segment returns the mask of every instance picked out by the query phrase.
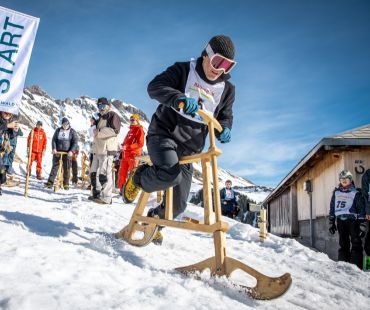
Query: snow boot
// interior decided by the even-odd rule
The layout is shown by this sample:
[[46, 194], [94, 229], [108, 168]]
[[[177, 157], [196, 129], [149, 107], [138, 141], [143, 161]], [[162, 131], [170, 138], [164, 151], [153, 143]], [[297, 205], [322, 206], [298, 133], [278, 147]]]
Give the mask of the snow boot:
[[53, 181], [52, 183], [49, 179], [45, 184], [44, 182], [44, 186], [47, 188], [52, 189], [54, 184], [53, 185]]
[[[155, 235], [152, 240], [153, 244], [158, 245], [162, 245], [163, 241], [163, 235], [161, 232], [161, 230], [165, 227], [157, 225], [158, 229], [157, 232]], [[162, 203], [157, 206], [157, 207], [149, 209], [148, 213], [147, 214], [148, 217], [154, 217], [159, 218], [159, 210], [163, 209], [165, 207], [163, 203]]]
[[141, 189], [141, 187], [137, 185], [133, 182], [133, 176], [130, 176], [125, 184], [122, 189], [122, 197], [125, 203], [131, 203], [135, 200]]
[[39, 180], [43, 180], [43, 176], [42, 178], [41, 174], [37, 173], [36, 179], [37, 178]]
[[63, 187], [64, 190], [69, 190], [69, 185], [68, 184], [64, 184]]
[[0, 186], [0, 197], [2, 194], [2, 190]]
[[92, 201], [96, 199], [97, 197], [98, 199], [100, 195], [100, 191], [96, 190], [93, 189], [92, 195], [88, 197], [88, 200], [92, 200]]

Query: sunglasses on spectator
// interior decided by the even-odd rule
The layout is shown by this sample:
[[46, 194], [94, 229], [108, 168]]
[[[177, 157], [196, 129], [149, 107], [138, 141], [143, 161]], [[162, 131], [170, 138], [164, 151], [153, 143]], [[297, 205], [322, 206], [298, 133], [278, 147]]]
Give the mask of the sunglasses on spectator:
[[134, 118], [130, 118], [130, 122], [135, 122], [136, 120]]
[[229, 73], [234, 67], [236, 64], [236, 62], [225, 57], [217, 53], [214, 53], [209, 43], [206, 47], [206, 52], [208, 55], [210, 59], [210, 63], [213, 69], [218, 70], [223, 70], [225, 74]]
[[109, 105], [105, 104], [98, 104], [98, 109], [103, 109], [107, 107]]

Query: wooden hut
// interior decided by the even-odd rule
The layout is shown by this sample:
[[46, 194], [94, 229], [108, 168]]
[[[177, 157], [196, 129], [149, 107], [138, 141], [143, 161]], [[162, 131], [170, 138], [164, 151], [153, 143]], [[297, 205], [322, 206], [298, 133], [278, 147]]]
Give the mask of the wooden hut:
[[351, 171], [354, 177], [354, 181], [357, 187], [361, 187], [361, 181], [363, 173], [370, 168], [370, 124], [365, 126], [329, 137], [323, 138], [290, 172], [278, 185], [272, 193], [265, 199], [264, 204], [268, 210], [269, 231], [275, 235], [295, 237], [304, 244], [309, 245], [328, 254], [332, 259], [337, 259], [338, 239], [338, 233], [333, 236], [328, 233], [328, 216], [333, 189], [339, 184], [338, 173], [344, 169]]

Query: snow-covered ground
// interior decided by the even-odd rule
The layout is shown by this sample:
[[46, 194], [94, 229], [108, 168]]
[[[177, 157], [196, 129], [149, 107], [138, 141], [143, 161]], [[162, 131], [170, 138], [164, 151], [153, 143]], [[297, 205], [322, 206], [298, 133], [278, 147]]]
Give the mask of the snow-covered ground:
[[[291, 273], [293, 282], [289, 291], [279, 299], [268, 301], [256, 301], [233, 290], [225, 278], [213, 280], [206, 271], [200, 280], [177, 273], [174, 268], [195, 263], [214, 255], [213, 242], [210, 235], [167, 228], [163, 230], [164, 242], [162, 246], [150, 245], [139, 249], [111, 236], [127, 224], [134, 208], [134, 204], [124, 205], [119, 197], [114, 198], [112, 205], [99, 205], [87, 200], [89, 192], [78, 189], [54, 193], [43, 188], [43, 183], [31, 177], [28, 198], [24, 198], [24, 183], [19, 187], [5, 188], [0, 201], [0, 309], [152, 309], [247, 309], [251, 308], [270, 309], [368, 309], [370, 302], [370, 273], [366, 273], [347, 263], [338, 263], [331, 260], [324, 254], [315, 252], [291, 239], [284, 239], [270, 235], [265, 243], [260, 244], [256, 228], [225, 218], [231, 227], [227, 235], [227, 254], [270, 276], [279, 276], [286, 272]], [[234, 280], [253, 286], [254, 280], [241, 272], [235, 272]], [[186, 214], [198, 218], [201, 214], [202, 208], [189, 204]], [[21, 173], [22, 167], [15, 165], [16, 170]]]

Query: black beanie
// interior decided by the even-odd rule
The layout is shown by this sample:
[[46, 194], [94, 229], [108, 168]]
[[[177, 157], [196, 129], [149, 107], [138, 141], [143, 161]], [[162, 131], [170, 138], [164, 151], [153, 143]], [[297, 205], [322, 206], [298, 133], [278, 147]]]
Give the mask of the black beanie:
[[69, 120], [65, 117], [63, 117], [61, 123], [63, 124], [68, 123], [69, 125]]
[[102, 97], [98, 99], [97, 104], [102, 104], [109, 105], [109, 103], [107, 99], [108, 98]]
[[37, 121], [36, 126], [41, 125], [39, 126], [43, 126], [43, 125], [42, 121]]
[[213, 37], [212, 37], [208, 43], [211, 47], [214, 53], [218, 53], [227, 58], [233, 60], [235, 55], [235, 48], [233, 43], [230, 37], [223, 35], [217, 35]]

